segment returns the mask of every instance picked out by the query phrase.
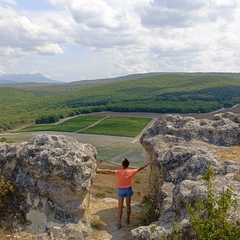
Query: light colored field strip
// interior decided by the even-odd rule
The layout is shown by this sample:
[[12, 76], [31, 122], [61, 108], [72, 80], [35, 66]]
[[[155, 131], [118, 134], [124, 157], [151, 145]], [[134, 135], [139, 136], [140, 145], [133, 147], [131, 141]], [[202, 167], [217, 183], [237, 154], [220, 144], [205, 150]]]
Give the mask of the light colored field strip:
[[86, 127], [75, 132], [73, 133], [78, 133], [84, 131], [84, 130], [92, 127], [96, 125], [102, 121], [109, 117], [110, 116], [107, 116], [94, 123], [93, 124]]
[[137, 143], [135, 142], [139, 141], [140, 138], [142, 134], [156, 122], [158, 118], [153, 118], [148, 124], [135, 138], [132, 142], [133, 143]]

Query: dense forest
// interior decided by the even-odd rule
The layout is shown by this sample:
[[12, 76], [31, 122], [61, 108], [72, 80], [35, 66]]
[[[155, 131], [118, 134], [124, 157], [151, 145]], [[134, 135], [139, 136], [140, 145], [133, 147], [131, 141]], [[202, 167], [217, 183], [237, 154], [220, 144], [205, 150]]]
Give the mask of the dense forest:
[[0, 85], [0, 131], [5, 131], [19, 125], [32, 122], [41, 123], [50, 123], [55, 122], [62, 118], [75, 115], [100, 111], [133, 112], [177, 113], [204, 113], [213, 111], [224, 107], [227, 108], [240, 103], [240, 77], [225, 74], [187, 73], [168, 73], [164, 74], [153, 74], [150, 76], [144, 76], [125, 79], [118, 78], [117, 81], [96, 81], [88, 84], [85, 82], [68, 83], [59, 85], [53, 84], [21, 84], [8, 86]]

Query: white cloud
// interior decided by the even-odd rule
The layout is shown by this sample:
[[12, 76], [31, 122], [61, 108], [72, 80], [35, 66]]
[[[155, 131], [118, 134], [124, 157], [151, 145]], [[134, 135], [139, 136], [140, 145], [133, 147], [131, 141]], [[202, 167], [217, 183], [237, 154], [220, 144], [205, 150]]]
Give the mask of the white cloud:
[[17, 60], [26, 57], [30, 56], [30, 54], [26, 52], [19, 48], [5, 47], [0, 47], [0, 67], [4, 68], [2, 67], [5, 65], [9, 65], [16, 63]]
[[138, 7], [138, 10], [140, 14], [143, 25], [147, 27], [154, 27], [159, 28], [164, 27], [183, 28], [195, 26], [197, 24], [204, 24], [209, 21], [215, 22], [219, 19], [226, 19], [230, 20], [234, 18], [234, 14], [232, 14], [238, 5], [238, 2], [234, 0], [230, 1], [221, 0], [223, 1], [213, 0], [197, 0], [193, 1], [189, 0], [180, 0], [182, 1], [174, 0], [154, 0], [150, 4], [146, 4]]
[[18, 3], [14, 0], [0, 0], [0, 5], [5, 3], [6, 4], [10, 4], [15, 5]]
[[58, 0], [52, 0], [51, 3], [56, 5], [63, 6], [67, 8], [75, 22], [75, 27], [72, 32], [73, 40], [78, 44], [89, 47], [94, 50], [97, 50], [103, 48], [109, 48], [121, 46], [127, 46], [132, 45], [136, 43], [136, 32], [139, 28], [140, 19], [136, 13], [132, 11], [134, 10], [125, 9], [126, 6], [121, 4], [116, 6], [116, 2], [113, 6], [107, 4], [107, 2], [102, 0], [95, 1], [91, 0], [74, 1], [72, 0], [68, 1]]
[[[14, 1], [0, 1], [0, 30], [1, 34], [0, 43], [0, 68], [2, 72], [6, 69], [10, 71], [20, 69], [21, 63], [30, 68], [52, 76], [57, 74], [66, 78], [71, 75], [71, 79], [84, 78], [99, 78], [107, 76], [122, 75], [131, 73], [155, 71], [225, 71], [240, 71], [239, 39], [240, 3], [236, 0], [127, 0], [49, 0], [52, 9], [48, 11], [41, 11], [15, 8]], [[26, 64], [29, 58], [32, 61]]]
[[[21, 58], [22, 56], [31, 55], [36, 53], [49, 55], [58, 54], [62, 54], [63, 50], [61, 46], [62, 43], [70, 42], [71, 40], [67, 34], [69, 24], [60, 14], [56, 13], [43, 13], [35, 16], [30, 13], [27, 14], [23, 12], [17, 12], [10, 8], [0, 7], [1, 16], [0, 27], [1, 36], [0, 41], [0, 47], [4, 56], [10, 58], [10, 54], [8, 54], [10, 51], [12, 56]], [[3, 59], [0, 63], [3, 64]]]
[[36, 46], [36, 50], [37, 50], [39, 54], [48, 55], [62, 54], [63, 52], [62, 48], [60, 48], [58, 44], [49, 44], [41, 46]]

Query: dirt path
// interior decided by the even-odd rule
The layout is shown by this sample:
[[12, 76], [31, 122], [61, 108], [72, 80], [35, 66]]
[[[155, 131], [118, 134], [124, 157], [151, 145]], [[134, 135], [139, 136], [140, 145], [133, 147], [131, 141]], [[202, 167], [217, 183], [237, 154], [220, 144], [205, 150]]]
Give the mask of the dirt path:
[[89, 212], [94, 229], [93, 236], [94, 240], [130, 240], [130, 233], [131, 229], [136, 228], [138, 225], [137, 215], [141, 210], [140, 205], [137, 203], [132, 204], [132, 209], [131, 222], [128, 226], [125, 222], [126, 216], [126, 209], [124, 206], [123, 211], [122, 228], [118, 230], [116, 226], [117, 220], [117, 200], [112, 198], [98, 199], [93, 198], [90, 202], [90, 212]]

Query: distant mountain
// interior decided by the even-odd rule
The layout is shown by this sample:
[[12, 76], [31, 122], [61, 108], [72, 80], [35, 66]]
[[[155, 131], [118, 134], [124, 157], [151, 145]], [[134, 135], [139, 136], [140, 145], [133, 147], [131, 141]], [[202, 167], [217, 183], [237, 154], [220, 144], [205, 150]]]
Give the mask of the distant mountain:
[[240, 73], [226, 72], [180, 72], [150, 72], [148, 73], [140, 73], [127, 75], [118, 77], [111, 78], [107, 78], [88, 80], [82, 80], [70, 82], [68, 82], [68, 85], [72, 85], [70, 84], [76, 85], [80, 85], [84, 87], [88, 86], [101, 85], [107, 83], [111, 83], [125, 81], [143, 78], [149, 77], [162, 75], [167, 74], [181, 74], [196, 75], [194, 74], [203, 75], [208, 75], [237, 78], [240, 78]]
[[164, 74], [168, 74], [164, 72], [151, 72], [149, 73], [144, 73], [132, 74], [124, 76], [117, 77], [111, 78], [96, 79], [90, 80], [82, 80], [70, 82], [67, 84], [73, 84], [90, 85], [100, 85], [106, 83], [118, 82], [123, 81], [131, 80], [141, 78], [153, 76]]
[[32, 82], [39, 83], [43, 83], [58, 84], [63, 83], [63, 82], [56, 80], [50, 79], [45, 77], [41, 74], [39, 73], [35, 73], [37, 74], [7, 74], [0, 76], [0, 84], [11, 84], [28, 83]]

